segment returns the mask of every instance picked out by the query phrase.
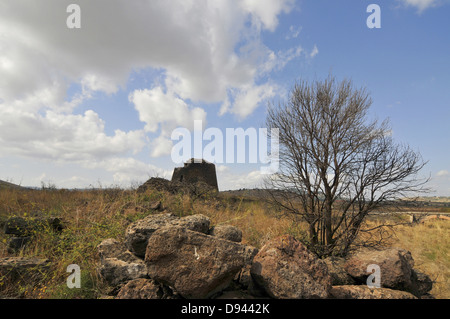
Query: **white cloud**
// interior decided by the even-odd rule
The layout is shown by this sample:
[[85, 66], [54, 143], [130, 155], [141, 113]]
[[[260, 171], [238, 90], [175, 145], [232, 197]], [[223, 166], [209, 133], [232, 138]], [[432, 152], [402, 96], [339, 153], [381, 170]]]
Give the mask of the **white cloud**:
[[103, 158], [114, 155], [140, 151], [144, 147], [143, 132], [138, 130], [127, 132], [116, 130], [113, 136], [107, 136], [104, 132], [104, 123], [94, 111], [88, 110], [83, 115], [63, 114], [48, 110], [43, 114], [18, 110], [3, 105], [0, 109], [0, 146], [3, 154], [18, 155], [31, 158], [39, 158], [60, 161], [72, 161], [77, 162], [82, 160]]
[[405, 6], [418, 8], [417, 9], [419, 14], [420, 13], [421, 13], [427, 9], [434, 7], [436, 7], [445, 3], [449, 3], [449, 1], [447, 0], [397, 0], [402, 2]]
[[[228, 96], [222, 104], [219, 115], [222, 115], [228, 112], [238, 115], [239, 119], [243, 119], [252, 114], [262, 101], [274, 97], [281, 90], [275, 85], [270, 83], [256, 84], [254, 82], [250, 82], [242, 85], [238, 88], [231, 90], [230, 95], [234, 102], [231, 102]], [[272, 72], [281, 70], [292, 60], [300, 56], [305, 52], [301, 46], [297, 46], [284, 51], [278, 51], [277, 53], [264, 47], [259, 47], [256, 51], [258, 53], [252, 53], [254, 59], [259, 59], [259, 67], [255, 76], [255, 78], [260, 78]]]
[[248, 88], [245, 88], [239, 92], [236, 97], [235, 101], [231, 110], [231, 113], [238, 115], [238, 117], [242, 119], [246, 117], [250, 114], [257, 108], [261, 101], [275, 96], [276, 92], [276, 87], [269, 84], [266, 84], [258, 86], [252, 86]]
[[170, 92], [164, 93], [161, 87], [157, 87], [153, 89], [137, 90], [130, 94], [129, 99], [133, 104], [139, 115], [139, 120], [145, 123], [145, 130], [149, 132], [155, 132], [161, 130], [160, 136], [151, 141], [151, 157], [157, 157], [171, 154], [173, 144], [170, 138], [172, 131], [178, 127], [183, 127], [192, 130], [194, 125], [194, 120], [201, 120], [204, 126], [206, 125], [206, 113], [202, 108], [196, 107], [190, 107], [187, 103]]
[[185, 101], [179, 98], [170, 92], [164, 92], [160, 86], [153, 89], [136, 90], [130, 94], [129, 99], [134, 105], [139, 114], [139, 118], [141, 121], [146, 123], [145, 130], [151, 132], [157, 132], [159, 125], [163, 126], [163, 130], [168, 132], [174, 129], [178, 126], [182, 126], [189, 129], [193, 128], [194, 120], [206, 121], [206, 113], [202, 108], [196, 107], [189, 107]]
[[[136, 2], [99, 0], [95, 1], [81, 0], [77, 2], [81, 8], [81, 29], [73, 30], [66, 28], [65, 21], [67, 17], [66, 8], [73, 1], [65, 0], [42, 0], [37, 7], [24, 0], [8, 0], [2, 2], [0, 13], [0, 55], [1, 59], [0, 100], [10, 105], [18, 100], [24, 100], [24, 95], [37, 96], [49, 88], [57, 87], [51, 106], [61, 106], [65, 101], [65, 94], [69, 85], [75, 82], [81, 84], [85, 98], [89, 98], [92, 91], [102, 91], [109, 94], [117, 92], [118, 88], [124, 86], [131, 71], [149, 67], [164, 70], [164, 85], [183, 100], [200, 101], [210, 103], [224, 103], [231, 89], [250, 85], [255, 82], [261, 59], [267, 59], [271, 52], [260, 40], [260, 29], [274, 30], [278, 24], [278, 15], [291, 11], [294, 0], [266, 0], [263, 6], [260, 1], [251, 0], [171, 1], [144, 1]], [[35, 108], [50, 107], [43, 99], [35, 99], [41, 101]], [[65, 107], [76, 107], [74, 103]], [[253, 22], [249, 28], [247, 21]]]
[[267, 55], [265, 61], [264, 60], [259, 69], [259, 74], [262, 75], [269, 73], [273, 71], [277, 71], [281, 70], [292, 60], [298, 57], [303, 53], [303, 49], [300, 45], [289, 49], [285, 51], [280, 51], [276, 53], [271, 50]]
[[81, 83], [83, 91], [84, 92], [98, 91], [102, 91], [108, 94], [112, 94], [117, 92], [118, 88], [114, 82], [110, 79], [106, 78], [102, 78], [102, 77], [95, 74], [87, 74], [81, 79]]
[[[86, 178], [81, 176], [73, 175], [72, 177], [66, 178], [58, 179], [56, 186], [56, 187], [61, 188], [86, 188], [92, 181]], [[38, 186], [40, 182], [41, 186], [43, 181], [44, 184], [51, 184], [56, 182], [53, 180], [42, 180], [38, 183], [33, 183]]]
[[145, 163], [141, 161], [129, 157], [125, 158], [114, 157], [114, 158], [107, 159], [94, 164], [95, 167], [104, 169], [108, 171], [113, 173], [113, 182], [122, 186], [128, 186], [134, 182], [145, 182], [148, 178], [157, 176], [164, 178], [170, 178], [172, 172], [159, 168], [151, 164]]
[[253, 21], [254, 25], [273, 31], [276, 27], [278, 23], [278, 15], [283, 12], [286, 13], [290, 11], [293, 7], [294, 1], [291, 0], [287, 1], [271, 0], [267, 0], [263, 3], [259, 0], [244, 0], [239, 3], [243, 9], [252, 14]]
[[227, 166], [218, 166], [216, 171], [220, 190], [230, 190], [242, 188], [250, 188], [248, 189], [256, 188], [261, 188], [264, 184], [264, 178], [268, 176], [261, 173], [259, 169], [251, 171], [247, 173], [241, 174], [233, 173], [232, 170], [223, 168]]
[[312, 58], [316, 56], [319, 52], [317, 45], [314, 45], [314, 47], [310, 54], [311, 59]]
[[164, 135], [160, 135], [160, 136], [152, 140], [151, 145], [151, 151], [150, 156], [154, 157], [158, 157], [166, 155], [170, 155], [172, 150], [173, 144], [172, 140], [168, 137]]
[[450, 192], [449, 181], [450, 183], [450, 171], [445, 169], [438, 171], [430, 181], [428, 186], [432, 190], [434, 195], [437, 196], [449, 196]]
[[[146, 134], [160, 132], [159, 136], [150, 142], [153, 157], [167, 154], [170, 145], [168, 138], [170, 131], [177, 126], [191, 127], [194, 119], [206, 120], [206, 110], [195, 106], [204, 103], [224, 103], [226, 110], [237, 114], [242, 118], [251, 114], [264, 99], [272, 97], [276, 92], [276, 86], [262, 79], [263, 75], [283, 67], [302, 52], [300, 47], [275, 53], [262, 43], [261, 30], [275, 31], [281, 14], [291, 11], [294, 0], [266, 0], [263, 5], [257, 0], [184, 0], [160, 1], [78, 0], [81, 10], [81, 29], [66, 28], [67, 8], [72, 0], [44, 0], [35, 5], [26, 0], [3, 0], [0, 5], [0, 148], [3, 154], [28, 158], [77, 163], [101, 162], [119, 180], [125, 180], [125, 174], [141, 173], [147, 166], [133, 161], [127, 156], [141, 151], [146, 144]], [[128, 131], [116, 130], [111, 134], [106, 134], [106, 124], [96, 111], [95, 100], [86, 112], [79, 114], [77, 107], [93, 98], [95, 92], [101, 92], [112, 95], [124, 89], [131, 72], [148, 68], [161, 71], [160, 82], [149, 88], [127, 93], [145, 127]], [[71, 87], [80, 87], [79, 91], [69, 97], [68, 92]]]
[[302, 30], [302, 27], [300, 26], [297, 27], [293, 25], [291, 25], [289, 29], [289, 33], [286, 35], [285, 39], [287, 40], [294, 39], [298, 37]]
[[216, 171], [219, 173], [225, 173], [230, 171], [228, 170], [230, 170], [228, 166], [224, 165], [216, 165]]
[[450, 174], [450, 172], [447, 170], [441, 170], [435, 175], [439, 177], [449, 176]]

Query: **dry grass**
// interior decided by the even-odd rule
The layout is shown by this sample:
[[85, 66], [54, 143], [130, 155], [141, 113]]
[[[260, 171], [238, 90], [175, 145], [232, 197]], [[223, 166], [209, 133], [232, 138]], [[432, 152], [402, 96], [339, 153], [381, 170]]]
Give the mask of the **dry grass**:
[[391, 245], [400, 247], [410, 251], [415, 261], [415, 268], [430, 276], [434, 282], [433, 289], [430, 293], [437, 298], [442, 299], [450, 299], [450, 222], [446, 220], [430, 220], [421, 224], [410, 226], [400, 226], [395, 229], [395, 233], [391, 241]]
[[370, 217], [366, 224], [366, 228], [375, 228], [380, 225], [393, 224], [397, 226], [378, 229], [368, 234], [361, 233], [360, 236], [363, 241], [366, 241], [369, 235], [373, 241], [381, 240], [383, 247], [398, 247], [410, 251], [413, 257], [415, 263], [414, 268], [428, 275], [434, 282], [432, 291], [430, 292], [435, 298], [442, 299], [450, 299], [450, 221], [441, 219], [431, 219], [422, 223], [414, 224], [409, 224], [409, 215], [394, 215], [387, 217]]
[[260, 248], [269, 240], [280, 235], [293, 231], [294, 225], [293, 221], [288, 218], [282, 218], [267, 206], [255, 201], [247, 201], [237, 198], [230, 202], [222, 199], [222, 203], [217, 203], [212, 210], [209, 202], [202, 202], [195, 205], [195, 212], [203, 214], [210, 217], [212, 225], [229, 224], [237, 227], [243, 231], [243, 243]]
[[[50, 190], [30, 191], [5, 190], [0, 192], [0, 223], [10, 217], [16, 216], [27, 217], [33, 212], [39, 211], [42, 215], [60, 217], [64, 222], [65, 228], [61, 233], [57, 233], [50, 229], [42, 230], [34, 234], [31, 242], [26, 248], [19, 252], [18, 256], [49, 258], [52, 262], [52, 268], [39, 286], [31, 286], [26, 284], [15, 287], [0, 287], [3, 290], [12, 291], [14, 296], [29, 298], [96, 298], [102, 293], [102, 286], [95, 269], [98, 261], [96, 246], [105, 238], [116, 238], [121, 239], [128, 224], [133, 221], [146, 216], [150, 211], [145, 209], [145, 205], [159, 198], [157, 194], [139, 196], [133, 191], [125, 191], [117, 189], [102, 190], [78, 191]], [[81, 265], [83, 289], [67, 289], [65, 284], [68, 275], [66, 269], [71, 264]], [[7, 236], [0, 232], [0, 257], [5, 257], [9, 255], [6, 248]], [[0, 286], [2, 282], [0, 277]]]
[[[153, 202], [160, 201], [167, 210], [181, 216], [193, 214], [203, 214], [210, 217], [212, 225], [227, 224], [236, 226], [243, 231], [243, 242], [258, 248], [262, 247], [266, 241], [277, 236], [288, 233], [300, 239], [306, 237], [306, 227], [289, 216], [280, 216], [275, 209], [260, 201], [227, 196], [212, 197], [207, 199], [193, 199], [188, 196], [178, 195], [170, 195], [156, 191], [140, 194], [132, 190], [113, 189], [74, 191], [47, 189], [36, 191], [1, 189], [0, 194], [0, 223], [7, 218], [14, 216], [26, 216], [34, 211], [39, 211], [48, 216], [58, 216], [64, 220], [66, 227], [61, 233], [56, 233], [51, 230], [36, 233], [32, 242], [19, 255], [49, 258], [52, 262], [51, 270], [40, 284], [7, 287], [12, 295], [27, 298], [98, 298], [107, 290], [95, 271], [98, 261], [96, 247], [103, 239], [110, 238], [123, 239], [125, 229], [132, 222], [153, 213], [149, 208]], [[450, 248], [449, 233], [450, 223], [446, 221], [432, 221], [412, 227], [400, 225], [394, 232], [390, 230], [391, 237], [388, 244], [410, 250], [416, 262], [416, 267], [436, 281], [432, 294], [439, 298], [450, 298], [449, 280], [450, 276]], [[74, 263], [80, 265], [82, 272], [82, 289], [70, 289], [66, 288], [67, 266]], [[7, 236], [0, 232], [0, 257], [8, 256], [6, 249]], [[382, 221], [373, 220], [371, 226]]]

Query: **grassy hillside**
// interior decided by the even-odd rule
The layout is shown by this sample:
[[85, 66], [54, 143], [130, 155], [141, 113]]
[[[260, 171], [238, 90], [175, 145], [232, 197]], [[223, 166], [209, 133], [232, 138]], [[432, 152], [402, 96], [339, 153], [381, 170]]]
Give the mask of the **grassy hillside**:
[[0, 180], [0, 190], [3, 189], [21, 189], [24, 188], [20, 186], [15, 184]]
[[[110, 238], [123, 239], [125, 229], [130, 223], [155, 212], [150, 209], [155, 201], [161, 201], [166, 210], [181, 216], [193, 214], [203, 214], [210, 217], [213, 225], [222, 224], [229, 224], [239, 227], [243, 232], [243, 242], [259, 248], [271, 238], [288, 233], [299, 239], [305, 238], [306, 226], [289, 216], [280, 216], [275, 209], [257, 199], [248, 199], [230, 194], [211, 197], [204, 199], [193, 199], [188, 196], [174, 195], [156, 191], [141, 193], [131, 190], [112, 189], [77, 191], [51, 189], [31, 190], [16, 188], [5, 188], [0, 190], [0, 227], [7, 218], [14, 216], [28, 216], [37, 211], [46, 216], [62, 217], [66, 227], [61, 233], [46, 230], [35, 233], [32, 242], [18, 255], [44, 257], [52, 260], [52, 267], [50, 272], [39, 285], [12, 285], [5, 288], [9, 295], [27, 298], [98, 298], [107, 293], [109, 289], [102, 282], [95, 271], [98, 260], [96, 247], [103, 239]], [[424, 225], [412, 226], [403, 226], [395, 230], [388, 230], [391, 237], [387, 244], [409, 249], [416, 261], [416, 267], [435, 279], [436, 283], [432, 292], [437, 298], [450, 298], [450, 237], [450, 221], [433, 221]], [[70, 289], [66, 287], [67, 274], [66, 269], [69, 264], [79, 264], [82, 272], [82, 289]], [[0, 257], [10, 256], [6, 249], [7, 236], [0, 232]], [[368, 227], [376, 225], [380, 220], [370, 220]]]

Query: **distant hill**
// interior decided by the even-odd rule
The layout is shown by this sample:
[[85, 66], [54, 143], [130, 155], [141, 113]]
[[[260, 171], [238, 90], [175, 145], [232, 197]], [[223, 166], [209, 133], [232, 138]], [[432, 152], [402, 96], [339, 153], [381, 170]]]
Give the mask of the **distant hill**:
[[[450, 203], [450, 197], [448, 196], [421, 196], [423, 197], [418, 197], [417, 200], [421, 202], [426, 202], [443, 203]], [[411, 200], [414, 198], [405, 198], [405, 200]]]
[[293, 192], [270, 189], [272, 190], [266, 189], [254, 189], [247, 189], [231, 190], [221, 191], [220, 193], [222, 196], [238, 198], [243, 198], [249, 200], [266, 200], [274, 196], [279, 196], [283, 197], [287, 195], [292, 199], [297, 195]]
[[233, 190], [221, 191], [222, 194], [226, 194], [226, 195], [243, 197], [250, 198], [264, 198], [267, 196], [265, 192], [265, 190], [259, 189], [240, 189], [238, 190]]
[[[428, 208], [433, 207], [435, 208], [450, 207], [450, 197], [440, 196], [432, 196], [428, 197], [424, 196], [423, 197], [413, 198], [403, 198], [398, 201], [390, 201], [385, 203], [389, 205], [392, 204], [410, 208], [419, 207], [426, 207]], [[235, 198], [242, 198], [248, 200], [254, 200], [269, 199], [270, 197], [268, 194], [267, 190], [261, 189], [240, 189], [238, 190], [229, 190], [220, 192], [223, 196]], [[272, 190], [272, 194], [286, 194], [286, 192]], [[295, 198], [295, 193], [290, 193], [294, 196], [290, 198]]]
[[12, 189], [10, 188], [15, 189], [24, 189], [24, 187], [11, 183], [0, 180], [0, 189], [4, 189], [7, 188]]

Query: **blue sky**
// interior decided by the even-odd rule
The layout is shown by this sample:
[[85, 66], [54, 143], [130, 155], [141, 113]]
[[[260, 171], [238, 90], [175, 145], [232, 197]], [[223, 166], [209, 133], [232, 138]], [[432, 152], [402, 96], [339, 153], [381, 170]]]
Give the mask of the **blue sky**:
[[[430, 185], [436, 190], [432, 195], [450, 196], [450, 35], [450, 3], [444, 0], [353, 1], [306, 0], [120, 1], [7, 0], [0, 3], [0, 179], [31, 186], [52, 183], [59, 187], [78, 187], [119, 185], [124, 187], [141, 183], [151, 176], [170, 177], [175, 164], [169, 155], [173, 144], [169, 137], [177, 126], [192, 129], [194, 120], [204, 120], [205, 127], [228, 128], [259, 128], [264, 126], [267, 103], [284, 99], [296, 80], [324, 79], [331, 73], [338, 79], [351, 78], [356, 87], [367, 87], [373, 100], [371, 115], [382, 120], [389, 117], [394, 139], [419, 151], [428, 163], [422, 173], [432, 178]], [[220, 164], [217, 169], [220, 190], [259, 186], [262, 178], [257, 164]], [[366, 25], [368, 4], [379, 4], [381, 11], [381, 28], [369, 29]], [[65, 21], [72, 14], [65, 11], [70, 3], [79, 4], [81, 29], [69, 29]]]

